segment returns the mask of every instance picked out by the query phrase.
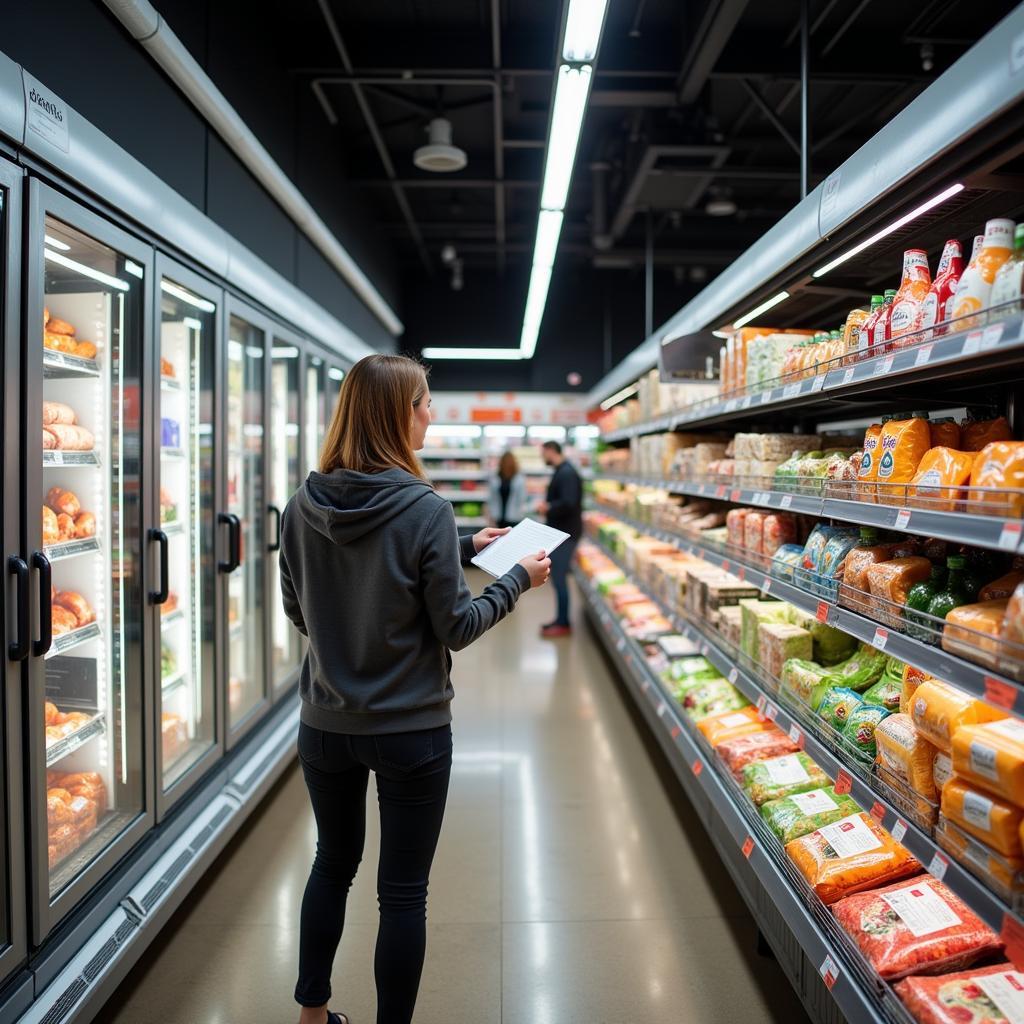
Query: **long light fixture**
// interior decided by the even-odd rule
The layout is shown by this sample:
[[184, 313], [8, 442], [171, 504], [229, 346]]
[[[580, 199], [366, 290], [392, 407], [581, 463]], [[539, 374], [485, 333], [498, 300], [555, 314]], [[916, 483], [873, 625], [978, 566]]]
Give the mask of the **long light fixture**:
[[600, 403], [600, 409], [606, 411], [626, 399], [631, 397], [638, 392], [638, 385], [634, 384], [622, 389]]
[[541, 197], [542, 210], [562, 210], [565, 205], [591, 82], [592, 69], [589, 65], [573, 68], [563, 64], [558, 71]]
[[941, 193], [929, 200], [828, 263], [813, 272], [812, 277], [820, 278], [838, 266], [855, 256], [880, 240], [963, 190], [965, 186], [960, 182], [951, 186]]
[[549, 268], [553, 266], [564, 215], [562, 210], [551, 210], [545, 209], [540, 212], [534, 252], [533, 265]]
[[115, 289], [126, 292], [130, 290], [130, 284], [123, 280], [104, 273], [65, 256], [61, 253], [44, 248], [44, 255], [45, 259], [65, 267]]
[[71, 247], [70, 245], [60, 240], [48, 235], [44, 235], [44, 243], [54, 249], [63, 252], [70, 251]]
[[736, 330], [755, 319], [763, 313], [776, 306], [790, 297], [790, 293], [786, 291], [782, 291], [756, 307], [741, 317], [734, 321], [733, 326]]
[[521, 358], [530, 359], [534, 355], [547, 297], [552, 270], [551, 266], [545, 266], [535, 263], [532, 269], [525, 309], [520, 345]]
[[562, 50], [563, 59], [570, 62], [592, 61], [596, 55], [609, 0], [570, 0]]
[[206, 312], [215, 312], [217, 307], [213, 302], [195, 295], [186, 289], [164, 278], [161, 282], [161, 290], [166, 293], [194, 307]]
[[427, 360], [467, 359], [490, 360], [519, 360], [524, 358], [519, 348], [492, 348], [450, 347], [440, 346], [438, 347], [427, 347], [422, 350], [422, 357]]

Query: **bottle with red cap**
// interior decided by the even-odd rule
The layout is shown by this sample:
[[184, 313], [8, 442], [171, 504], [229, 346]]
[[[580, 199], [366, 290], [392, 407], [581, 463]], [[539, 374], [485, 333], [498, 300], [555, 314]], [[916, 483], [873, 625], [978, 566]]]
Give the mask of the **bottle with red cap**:
[[[946, 240], [935, 277], [921, 308], [918, 329], [931, 328], [944, 318], [945, 306], [951, 299], [963, 271], [963, 255], [961, 243], [958, 239]], [[921, 336], [922, 341], [930, 338], [933, 332], [929, 330]]]
[[884, 291], [883, 305], [873, 327], [871, 342], [876, 354], [883, 351], [891, 338], [891, 320], [894, 301], [897, 291], [892, 288]]
[[893, 301], [890, 319], [890, 338], [896, 339], [915, 330], [921, 310], [931, 285], [931, 277], [926, 250], [911, 249], [904, 252], [903, 271], [901, 282]]

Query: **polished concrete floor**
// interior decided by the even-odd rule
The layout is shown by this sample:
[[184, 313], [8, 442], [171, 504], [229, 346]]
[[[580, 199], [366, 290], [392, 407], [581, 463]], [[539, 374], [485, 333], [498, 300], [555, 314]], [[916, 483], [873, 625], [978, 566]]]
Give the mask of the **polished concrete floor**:
[[[549, 615], [553, 594], [542, 591], [526, 595], [517, 614], [455, 660], [455, 760], [450, 799], [431, 884], [427, 959], [416, 1017], [416, 1024], [756, 1024], [807, 1020], [776, 962], [756, 954], [756, 928], [708, 840], [646, 745], [577, 602], [577, 631], [572, 639], [545, 643], [536, 632]], [[299, 771], [292, 769], [244, 829], [97, 1019], [104, 1024], [288, 1024], [299, 1017], [291, 999], [297, 953], [297, 914], [314, 844], [313, 822]], [[372, 1024], [375, 1018], [372, 960], [376, 921], [374, 884], [376, 831], [370, 830], [364, 864], [350, 898], [346, 930], [334, 969], [332, 1008], [346, 1010], [353, 1024]]]

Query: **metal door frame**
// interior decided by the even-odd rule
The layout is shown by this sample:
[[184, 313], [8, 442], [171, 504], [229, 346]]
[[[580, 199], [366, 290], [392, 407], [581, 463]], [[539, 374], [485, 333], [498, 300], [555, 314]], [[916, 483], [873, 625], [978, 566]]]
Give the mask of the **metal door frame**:
[[[153, 337], [154, 355], [146, 382], [155, 396], [160, 394], [160, 320], [158, 316], [161, 280], [167, 278], [215, 304], [213, 335], [204, 341], [214, 347], [212, 390], [213, 494], [212, 506], [214, 541], [213, 620], [211, 682], [214, 692], [214, 722], [213, 745], [180, 777], [165, 791], [163, 784], [162, 743], [154, 742], [155, 767], [154, 771], [157, 821], [162, 821], [177, 802], [188, 794], [204, 777], [207, 771], [225, 755], [226, 722], [220, 694], [218, 625], [225, 610], [220, 599], [220, 589], [215, 567], [218, 531], [216, 520], [217, 510], [221, 507], [217, 467], [222, 449], [218, 446], [217, 427], [219, 400], [223, 326], [225, 319], [225, 298], [223, 289], [212, 281], [203, 277], [161, 251], [156, 251], [153, 281]], [[160, 610], [155, 604], [147, 608], [154, 639], [147, 666], [153, 680], [154, 738], [161, 737], [160, 725], [162, 708], [160, 660]], [[146, 526], [159, 526], [159, 482], [153, 481], [146, 508]], [[160, 466], [160, 444], [154, 415], [151, 443], [147, 449], [153, 465]], [[159, 409], [159, 400], [154, 398], [153, 407]]]
[[[232, 317], [237, 317], [263, 332], [264, 355], [262, 393], [263, 459], [262, 515], [265, 537], [266, 529], [267, 461], [266, 457], [269, 428], [269, 391], [270, 377], [268, 345], [272, 346], [274, 321], [244, 300], [229, 291], [225, 293], [222, 365], [218, 369], [223, 383], [217, 408], [220, 415], [219, 429], [215, 431], [217, 449], [225, 456], [219, 460], [221, 496], [218, 512], [226, 510], [227, 416], [227, 370], [226, 355]], [[263, 618], [263, 699], [232, 729], [228, 710], [229, 638], [227, 617], [228, 597], [228, 574], [221, 573], [220, 590], [224, 613], [220, 620], [223, 659], [221, 676], [226, 728], [225, 741], [227, 751], [231, 750], [271, 711], [272, 699], [266, 637], [268, 620], [267, 609], [269, 574], [263, 571], [263, 601], [261, 611]], [[224, 530], [218, 530], [217, 558], [227, 557]]]
[[[136, 820], [51, 902], [46, 844], [40, 841], [45, 826], [46, 789], [43, 702], [25, 698], [27, 785], [30, 853], [27, 865], [34, 909], [32, 924], [33, 943], [40, 945], [53, 928], [81, 903], [104, 877], [155, 824], [155, 782], [147, 756], [154, 743], [151, 690], [145, 679], [145, 647], [150, 630], [145, 609], [145, 596], [152, 581], [146, 558], [140, 558], [136, 585], [141, 617], [140, 661], [141, 704], [140, 769], [143, 773], [143, 806]], [[38, 424], [28, 411], [42, 408], [42, 351], [37, 331], [28, 326], [43, 323], [43, 249], [35, 243], [43, 237], [46, 214], [50, 214], [139, 263], [144, 269], [140, 312], [141, 332], [139, 413], [140, 417], [140, 458], [153, 427], [145, 387], [147, 363], [153, 352], [153, 325], [151, 293], [145, 274], [152, 278], [154, 269], [153, 248], [39, 180], [29, 177], [26, 207], [24, 314], [21, 336], [24, 356], [22, 379], [24, 401], [21, 418], [25, 451], [34, 450], [27, 439], [36, 437]], [[28, 514], [42, 498], [42, 464], [24, 458], [22, 545], [26, 553], [41, 550], [40, 516]], [[43, 659], [30, 657], [26, 663], [24, 692], [45, 688]], [[139, 522], [135, 524], [141, 541], [146, 504], [146, 476], [140, 463]]]

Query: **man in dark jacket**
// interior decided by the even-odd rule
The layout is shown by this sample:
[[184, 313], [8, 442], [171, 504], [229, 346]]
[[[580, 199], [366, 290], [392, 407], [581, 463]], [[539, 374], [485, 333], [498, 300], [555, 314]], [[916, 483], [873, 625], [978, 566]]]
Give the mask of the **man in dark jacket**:
[[546, 500], [537, 507], [540, 514], [546, 515], [548, 525], [569, 534], [570, 538], [551, 553], [551, 580], [556, 592], [557, 613], [554, 621], [542, 627], [542, 636], [550, 638], [570, 635], [568, 574], [574, 552], [582, 532], [582, 484], [579, 474], [564, 455], [560, 443], [548, 440], [542, 447], [542, 454], [546, 465], [554, 469], [548, 488]]

